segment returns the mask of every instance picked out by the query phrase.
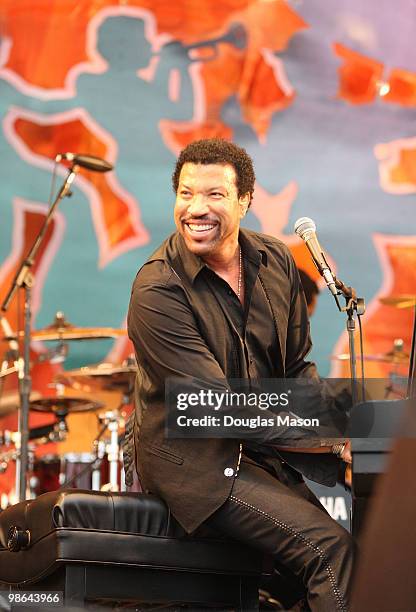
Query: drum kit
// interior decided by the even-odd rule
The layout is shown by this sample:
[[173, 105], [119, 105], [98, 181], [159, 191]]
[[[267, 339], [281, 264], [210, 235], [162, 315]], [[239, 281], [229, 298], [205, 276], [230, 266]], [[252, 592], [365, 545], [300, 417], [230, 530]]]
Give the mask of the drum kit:
[[[121, 446], [124, 436], [124, 426], [128, 408], [131, 404], [137, 367], [134, 356], [119, 364], [102, 363], [56, 373], [50, 386], [57, 394], [53, 397], [42, 397], [40, 393], [33, 391], [30, 396], [29, 407], [31, 414], [43, 414], [55, 418], [52, 423], [29, 429], [29, 442], [26, 498], [33, 498], [42, 493], [67, 487], [112, 491], [125, 490], [122, 463], [122, 451]], [[106, 327], [76, 327], [67, 321], [62, 313], [58, 312], [52, 324], [43, 329], [31, 331], [31, 341], [55, 343], [55, 347], [41, 355], [41, 359], [63, 363], [68, 353], [68, 342], [100, 339], [117, 338], [126, 334], [125, 330]], [[84, 420], [88, 413], [95, 415], [97, 432], [88, 451], [41, 455], [47, 444], [55, 443], [58, 449], [64, 445], [69, 436], [68, 420], [78, 414]], [[18, 463], [20, 448], [20, 435], [18, 431], [0, 430], [0, 475]], [[18, 410], [20, 399], [18, 392], [1, 393], [3, 378], [16, 371], [6, 360], [0, 371], [0, 417], [11, 415]], [[17, 500], [13, 492], [1, 495], [0, 502], [1, 510]], [[4, 337], [3, 342], [19, 341], [20, 334]], [[110, 396], [113, 400], [108, 404], [99, 398]]]

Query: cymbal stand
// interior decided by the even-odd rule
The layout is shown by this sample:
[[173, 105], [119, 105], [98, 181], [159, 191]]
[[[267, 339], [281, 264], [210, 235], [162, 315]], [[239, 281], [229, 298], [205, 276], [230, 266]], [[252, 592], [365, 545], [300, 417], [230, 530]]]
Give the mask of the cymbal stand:
[[95, 454], [96, 460], [93, 465], [92, 476], [92, 490], [99, 491], [101, 490], [101, 465], [106, 453], [106, 444], [104, 440], [94, 439]]
[[[109, 482], [101, 486], [101, 490], [117, 492], [119, 489], [118, 477], [119, 461], [120, 448], [119, 441], [119, 436], [120, 416], [119, 409], [114, 409], [105, 413], [99, 417], [100, 421], [104, 424], [105, 428], [110, 432], [110, 442], [105, 444], [105, 451], [108, 457], [109, 471]], [[100, 446], [96, 444], [97, 452], [97, 459]]]
[[119, 413], [115, 411], [111, 413], [109, 420], [108, 428], [110, 432], [110, 443], [107, 447], [108, 460], [109, 466], [109, 484], [111, 488], [111, 491], [119, 491], [118, 478], [119, 456], [118, 430], [119, 430]]
[[[102, 486], [100, 490], [112, 491], [116, 492], [120, 490], [125, 490], [125, 484], [123, 481], [123, 470], [121, 471], [120, 480], [120, 486], [118, 477], [120, 461], [122, 465], [122, 450], [120, 440], [119, 429], [124, 423], [124, 419], [122, 415], [122, 408], [130, 403], [134, 386], [134, 382], [128, 389], [123, 392], [122, 398], [119, 407], [113, 410], [107, 412], [99, 419], [110, 432], [110, 442], [105, 447], [108, 458], [109, 468], [109, 482]], [[100, 447], [96, 446], [97, 450]]]
[[16, 361], [22, 361], [22, 367], [19, 372], [19, 388], [20, 398], [19, 417], [20, 449], [17, 457], [16, 468], [16, 488], [18, 501], [26, 500], [27, 477], [29, 458], [28, 452], [29, 432], [29, 412], [31, 385], [30, 362], [31, 305], [32, 289], [34, 285], [34, 276], [31, 270], [35, 262], [37, 254], [51, 222], [58, 203], [65, 197], [71, 195], [70, 189], [79, 167], [74, 163], [70, 168], [62, 186], [50, 207], [44, 222], [27, 256], [23, 259], [6, 296], [0, 308], [0, 317], [4, 317], [14, 296], [18, 289], [24, 289], [24, 321], [23, 354], [17, 356]]

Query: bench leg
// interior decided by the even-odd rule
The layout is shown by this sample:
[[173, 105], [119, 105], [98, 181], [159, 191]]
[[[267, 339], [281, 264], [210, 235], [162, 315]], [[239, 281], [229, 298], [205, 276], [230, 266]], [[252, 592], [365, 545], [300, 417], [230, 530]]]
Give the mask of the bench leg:
[[257, 612], [259, 609], [259, 579], [256, 577], [245, 577], [241, 579], [241, 586], [240, 593], [241, 591], [240, 604], [240, 612]]
[[86, 591], [86, 584], [85, 567], [81, 565], [71, 564], [67, 564], [65, 567], [65, 578], [64, 587], [65, 605], [84, 607]]

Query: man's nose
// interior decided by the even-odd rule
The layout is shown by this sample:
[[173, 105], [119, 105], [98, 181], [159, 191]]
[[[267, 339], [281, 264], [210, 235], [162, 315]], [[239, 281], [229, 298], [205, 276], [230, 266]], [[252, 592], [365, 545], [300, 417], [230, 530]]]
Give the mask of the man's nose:
[[188, 214], [192, 216], [203, 216], [209, 212], [208, 202], [206, 198], [202, 195], [195, 195], [189, 203], [188, 206]]

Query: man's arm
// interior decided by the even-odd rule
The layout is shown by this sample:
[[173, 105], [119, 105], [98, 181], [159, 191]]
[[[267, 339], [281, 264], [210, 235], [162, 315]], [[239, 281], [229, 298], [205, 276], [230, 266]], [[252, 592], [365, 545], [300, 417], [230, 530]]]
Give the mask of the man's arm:
[[[224, 373], [200, 333], [196, 319], [188, 303], [184, 292], [175, 280], [174, 273], [162, 260], [145, 265], [139, 274], [133, 286], [128, 316], [128, 332], [141, 362], [155, 381], [164, 381], [170, 377], [202, 379], [206, 381], [220, 381], [225, 379]], [[228, 385], [224, 385], [224, 390], [228, 389]]]
[[[289, 264], [289, 279], [291, 283], [291, 302], [288, 326], [286, 352], [286, 374], [287, 378], [301, 377], [312, 378], [319, 382], [319, 376], [315, 364], [305, 360], [312, 346], [310, 335], [310, 327], [306, 301], [300, 280], [299, 273], [292, 256], [288, 252]], [[276, 449], [290, 452], [301, 453], [312, 453], [317, 454], [333, 452], [333, 446], [326, 444], [321, 446], [311, 447], [300, 446], [292, 447], [282, 446], [276, 445]], [[339, 457], [350, 464], [351, 460], [350, 442], [347, 442]], [[307, 394], [304, 400], [307, 401]]]

